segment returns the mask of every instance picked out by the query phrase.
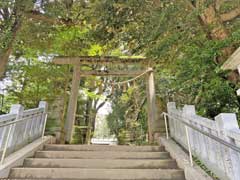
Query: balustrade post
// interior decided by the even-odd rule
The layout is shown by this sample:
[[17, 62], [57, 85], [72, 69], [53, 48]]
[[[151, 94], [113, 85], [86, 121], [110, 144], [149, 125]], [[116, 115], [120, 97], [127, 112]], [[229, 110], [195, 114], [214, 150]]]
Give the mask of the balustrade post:
[[[192, 116], [196, 115], [196, 113], [195, 106], [193, 105], [184, 105], [183, 110], [183, 120], [190, 124], [192, 124], [192, 122], [188, 119], [195, 118]], [[198, 140], [196, 132], [190, 128], [188, 128], [189, 136], [189, 140], [191, 147], [191, 149], [194, 151], [192, 152], [196, 152], [196, 148], [198, 147]]]
[[16, 116], [16, 120], [21, 118], [23, 114], [24, 108], [22, 105], [19, 104], [15, 104], [11, 106], [9, 114], [14, 114], [18, 115]]
[[[8, 130], [4, 132], [7, 132], [6, 137], [6, 143], [5, 141], [3, 151], [1, 159], [1, 164], [5, 163], [4, 162], [5, 157], [7, 153], [8, 149], [10, 149], [15, 148], [11, 145], [15, 142], [16, 143], [18, 142], [16, 141], [18, 137], [17, 134], [18, 131], [21, 131], [21, 128], [15, 129], [16, 124], [12, 124], [6, 127]], [[8, 114], [16, 114], [16, 119], [14, 120], [17, 120], [21, 118], [24, 110], [24, 108], [23, 106], [19, 104], [16, 104], [11, 106], [10, 113]]]
[[[172, 138], [175, 138], [175, 133], [176, 135], [175, 128], [175, 120], [173, 118], [169, 117], [168, 116], [169, 121], [169, 125], [170, 135]], [[170, 116], [174, 113], [175, 110], [176, 112], [176, 103], [174, 102], [168, 102], [167, 105], [167, 111]]]
[[[222, 145], [221, 148], [222, 152], [222, 156], [225, 168], [226, 175], [232, 180], [239, 180], [240, 175], [240, 171], [239, 160], [240, 160], [239, 153], [233, 150], [228, 147]], [[236, 145], [234, 139], [231, 138], [227, 136], [227, 131], [235, 130], [239, 130], [239, 128], [236, 116], [234, 113], [222, 113], [215, 117], [215, 118], [218, 128], [218, 133], [219, 137], [226, 141], [235, 145]]]
[[40, 108], [44, 108], [44, 110], [41, 121], [40, 128], [39, 126], [41, 133], [43, 139], [46, 127], [47, 117], [48, 103], [45, 101], [40, 101], [39, 104], [38, 108], [39, 107]]
[[[21, 125], [20, 127], [21, 122], [17, 123], [15, 123], [12, 128], [12, 135], [10, 137], [9, 142], [9, 146], [14, 145], [18, 145], [19, 142], [21, 142], [20, 137], [22, 136], [23, 138], [23, 131], [22, 133], [23, 129]], [[12, 114], [16, 114], [16, 119], [14, 120], [18, 120], [22, 118], [24, 110], [24, 107], [22, 105], [18, 104], [15, 104], [11, 106], [10, 111], [9, 113]], [[17, 126], [19, 127], [16, 127]]]

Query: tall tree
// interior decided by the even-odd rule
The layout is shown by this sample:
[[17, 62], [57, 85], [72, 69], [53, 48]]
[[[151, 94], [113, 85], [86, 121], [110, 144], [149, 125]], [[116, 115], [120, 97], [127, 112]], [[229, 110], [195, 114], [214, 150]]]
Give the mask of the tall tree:
[[[239, 17], [240, 0], [223, 1], [213, 0], [208, 1], [202, 0], [176, 0], [166, 1], [162, 0], [148, 1], [143, 1], [131, 0], [126, 2], [106, 0], [96, 5], [97, 12], [96, 35], [104, 43], [108, 43], [113, 46], [122, 48], [130, 54], [143, 54], [148, 57], [155, 59], [155, 63], [156, 79], [162, 83], [157, 83], [157, 94], [167, 100], [174, 100], [183, 103], [187, 103], [196, 104], [201, 113], [211, 117], [222, 111], [226, 111], [239, 112], [239, 99], [236, 94], [235, 91], [239, 85], [239, 79], [234, 72], [229, 73], [220, 71], [221, 65], [240, 44]], [[223, 92], [219, 88], [225, 89], [228, 94], [228, 99], [224, 99]], [[207, 103], [212, 104], [208, 111], [205, 107], [209, 107]]]
[[20, 29], [21, 25], [21, 16], [22, 16], [21, 12], [26, 6], [30, 1], [26, 2], [22, 2], [17, 0], [15, 1], [9, 1], [1, 2], [0, 5], [0, 34], [1, 38], [0, 57], [0, 77], [2, 76], [5, 71], [6, 64], [8, 63], [9, 56], [10, 56], [13, 50], [13, 45], [15, 41], [17, 34]]

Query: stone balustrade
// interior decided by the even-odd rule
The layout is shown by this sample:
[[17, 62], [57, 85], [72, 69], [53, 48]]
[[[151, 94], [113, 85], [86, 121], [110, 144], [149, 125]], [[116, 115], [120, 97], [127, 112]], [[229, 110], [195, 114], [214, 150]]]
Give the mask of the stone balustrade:
[[[169, 102], [167, 106], [169, 123], [170, 136], [181, 145], [184, 149], [188, 150], [188, 146], [186, 134], [186, 125], [188, 130], [190, 146], [193, 156], [197, 157], [197, 158], [222, 180], [240, 180], [240, 132], [239, 127], [235, 113], [222, 113], [215, 117], [215, 120], [208, 119], [200, 116], [196, 114], [195, 107], [191, 105], [186, 105], [181, 109], [177, 109], [175, 102]], [[234, 147], [229, 147], [232, 145]]]
[[18, 104], [14, 105], [12, 105], [9, 114], [3, 115], [0, 116], [0, 149], [1, 165], [4, 161], [4, 158], [11, 154], [12, 153], [18, 150], [37, 139], [43, 136], [44, 134], [46, 122], [47, 110], [47, 103], [43, 101], [41, 101], [38, 107], [33, 109], [26, 110], [25, 111], [23, 106]]

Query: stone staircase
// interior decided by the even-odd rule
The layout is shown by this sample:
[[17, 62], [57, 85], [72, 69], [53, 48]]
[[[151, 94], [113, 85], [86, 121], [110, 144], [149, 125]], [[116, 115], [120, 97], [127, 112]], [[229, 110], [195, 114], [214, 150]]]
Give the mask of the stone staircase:
[[23, 167], [12, 168], [9, 177], [11, 179], [29, 179], [33, 180], [40, 179], [48, 180], [52, 179], [59, 180], [185, 180], [183, 170], [178, 169], [176, 161], [171, 158], [168, 152], [166, 152], [162, 146], [118, 146], [96, 145], [45, 145], [44, 150], [36, 152], [34, 157], [25, 159]]

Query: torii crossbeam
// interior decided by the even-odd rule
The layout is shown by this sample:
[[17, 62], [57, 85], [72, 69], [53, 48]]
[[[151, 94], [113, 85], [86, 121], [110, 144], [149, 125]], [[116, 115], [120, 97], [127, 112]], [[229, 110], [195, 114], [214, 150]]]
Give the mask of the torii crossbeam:
[[[101, 56], [90, 56], [70, 57], [66, 57], [62, 56], [60, 57], [56, 57], [53, 59], [53, 63], [58, 65], [69, 64], [74, 66], [73, 74], [71, 91], [70, 98], [68, 106], [67, 114], [67, 118], [65, 124], [66, 139], [64, 140], [68, 143], [70, 143], [73, 132], [73, 129], [75, 120], [77, 104], [77, 100], [79, 89], [80, 77], [93, 76], [111, 76], [132, 77], [137, 76], [141, 74], [150, 68], [150, 61], [145, 58], [136, 58], [126, 57], [122, 58], [111, 56], [99, 57]], [[153, 125], [156, 119], [155, 104], [155, 93], [154, 78], [153, 71], [148, 71], [146, 80], [147, 84], [147, 91], [148, 113], [148, 127], [149, 141], [153, 143]], [[97, 70], [85, 71], [81, 71], [80, 67], [83, 65], [108, 65], [110, 64], [125, 64], [129, 65], [133, 64], [137, 64], [144, 68], [143, 70], [134, 71], [130, 70], [105, 71]]]

